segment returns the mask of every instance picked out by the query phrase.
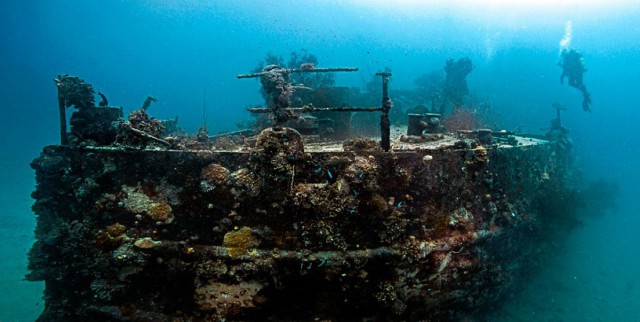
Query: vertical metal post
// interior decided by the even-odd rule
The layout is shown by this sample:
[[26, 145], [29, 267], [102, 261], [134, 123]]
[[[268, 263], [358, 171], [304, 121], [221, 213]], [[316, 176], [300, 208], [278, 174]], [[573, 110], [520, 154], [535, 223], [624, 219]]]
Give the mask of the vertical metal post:
[[556, 102], [551, 105], [556, 109], [556, 113], [557, 127], [559, 128], [563, 127], [561, 125], [561, 110], [566, 110], [562, 104]]
[[390, 151], [390, 130], [389, 111], [392, 107], [392, 103], [389, 97], [388, 92], [388, 85], [389, 77], [393, 75], [388, 72], [380, 72], [375, 74], [382, 77], [382, 103], [381, 124], [380, 122], [381, 130], [381, 146], [384, 151]]
[[59, 88], [58, 89], [58, 103], [59, 107], [60, 127], [61, 145], [67, 145], [68, 143], [67, 133], [66, 126], [66, 107], [65, 100]]

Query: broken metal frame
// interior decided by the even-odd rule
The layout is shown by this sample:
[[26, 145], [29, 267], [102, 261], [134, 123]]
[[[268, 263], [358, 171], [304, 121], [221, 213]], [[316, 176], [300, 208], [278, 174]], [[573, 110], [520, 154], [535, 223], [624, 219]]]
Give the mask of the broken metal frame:
[[[381, 132], [381, 146], [384, 151], [390, 151], [390, 127], [389, 112], [392, 106], [388, 93], [388, 81], [392, 74], [388, 72], [379, 72], [374, 75], [382, 77], [382, 107], [316, 107], [309, 105], [298, 108], [282, 108], [282, 110], [298, 113], [333, 112], [374, 112], [381, 111], [381, 116], [380, 126]], [[263, 72], [237, 75], [237, 79], [248, 78], [254, 78], [263, 76], [273, 72], [285, 74], [296, 73], [336, 72], [349, 72], [358, 71], [358, 68], [328, 68], [298, 69], [289, 69], [281, 68]], [[269, 108], [249, 108], [248, 111], [252, 113], [273, 113], [275, 109]]]
[[390, 147], [390, 128], [389, 111], [392, 107], [392, 103], [389, 97], [388, 92], [388, 85], [389, 77], [393, 75], [389, 72], [379, 72], [374, 75], [382, 76], [382, 103], [381, 124], [380, 122], [381, 130], [381, 146], [384, 151], [389, 151]]
[[256, 73], [248, 74], [242, 74], [235, 76], [239, 79], [246, 78], [254, 78], [269, 74], [274, 72], [282, 74], [301, 73], [309, 73], [332, 72], [354, 72], [360, 70], [357, 68], [305, 68], [295, 69], [279, 68], [275, 68], [277, 69], [272, 69], [268, 71]]

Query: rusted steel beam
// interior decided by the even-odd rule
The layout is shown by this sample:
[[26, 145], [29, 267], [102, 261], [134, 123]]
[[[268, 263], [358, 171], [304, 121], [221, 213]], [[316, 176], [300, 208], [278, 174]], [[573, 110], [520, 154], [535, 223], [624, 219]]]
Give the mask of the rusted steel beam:
[[384, 151], [390, 151], [390, 128], [389, 111], [392, 107], [392, 103], [389, 97], [388, 92], [388, 83], [389, 77], [393, 75], [388, 72], [379, 72], [375, 74], [382, 77], [382, 100], [381, 127], [381, 146]]
[[[383, 108], [379, 107], [348, 107], [328, 108], [304, 107], [299, 108], [287, 108], [281, 110], [288, 111], [304, 113], [325, 112], [370, 112], [383, 111]], [[274, 111], [270, 108], [249, 108], [248, 111], [252, 113], [271, 113]]]
[[298, 73], [311, 73], [334, 72], [354, 72], [360, 70], [357, 68], [344, 67], [346, 68], [323, 68], [301, 69], [290, 69], [284, 68], [278, 69], [274, 69], [264, 72], [255, 73], [247, 74], [242, 74], [235, 76], [239, 79], [246, 78], [252, 78], [259, 77], [268, 73], [272, 73], [273, 72], [285, 74]]

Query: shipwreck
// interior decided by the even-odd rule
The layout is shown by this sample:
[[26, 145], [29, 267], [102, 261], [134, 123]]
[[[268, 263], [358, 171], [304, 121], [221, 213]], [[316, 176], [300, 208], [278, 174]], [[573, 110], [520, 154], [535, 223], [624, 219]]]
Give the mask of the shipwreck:
[[[177, 120], [159, 120], [150, 116], [152, 97], [125, 118], [123, 108], [109, 106], [105, 95], [96, 107], [93, 86], [76, 77], [61, 74], [56, 80], [61, 121], [61, 144], [46, 147], [31, 164], [37, 178], [33, 209], [37, 217], [36, 240], [29, 254], [29, 281], [45, 281], [45, 307], [39, 321], [233, 321], [458, 320], [497, 303], [538, 260], [540, 243], [561, 214], [548, 205], [568, 191], [576, 178], [570, 169], [570, 157], [557, 137], [535, 137], [488, 129], [452, 132], [443, 126], [439, 113], [410, 114], [406, 125], [396, 126], [389, 123], [388, 113], [393, 107], [388, 91], [389, 73], [380, 73], [383, 94], [378, 107], [352, 107], [337, 88], [316, 96], [321, 103], [303, 102], [301, 106], [291, 105], [292, 95], [314, 89], [297, 89], [286, 80], [289, 73], [350, 72], [352, 68], [322, 69], [307, 65], [295, 70], [269, 66], [261, 72], [237, 77], [261, 79], [268, 106], [249, 111], [264, 120], [262, 128], [209, 136], [205, 127], [195, 135], [184, 134], [176, 125]], [[354, 112], [378, 117], [373, 136], [354, 136], [350, 131], [350, 117]], [[65, 113], [70, 106], [76, 109], [67, 123]]]

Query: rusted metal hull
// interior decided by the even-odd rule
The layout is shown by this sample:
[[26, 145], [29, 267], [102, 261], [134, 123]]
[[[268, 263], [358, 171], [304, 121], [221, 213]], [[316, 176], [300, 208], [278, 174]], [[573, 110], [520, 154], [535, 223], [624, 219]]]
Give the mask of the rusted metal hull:
[[286, 133], [262, 133], [254, 149], [243, 151], [190, 151], [50, 146], [31, 164], [37, 175], [34, 210], [38, 217], [37, 240], [30, 253], [30, 280], [46, 281], [46, 306], [40, 321], [120, 320], [125, 321], [302, 320], [454, 320], [473, 313], [496, 300], [513, 286], [531, 261], [535, 261], [533, 235], [540, 228], [542, 219], [533, 205], [549, 186], [562, 186], [562, 165], [556, 161], [555, 146], [544, 142], [522, 146], [481, 146], [464, 139], [453, 145], [439, 148], [383, 151], [369, 150], [334, 152], [307, 149]]

